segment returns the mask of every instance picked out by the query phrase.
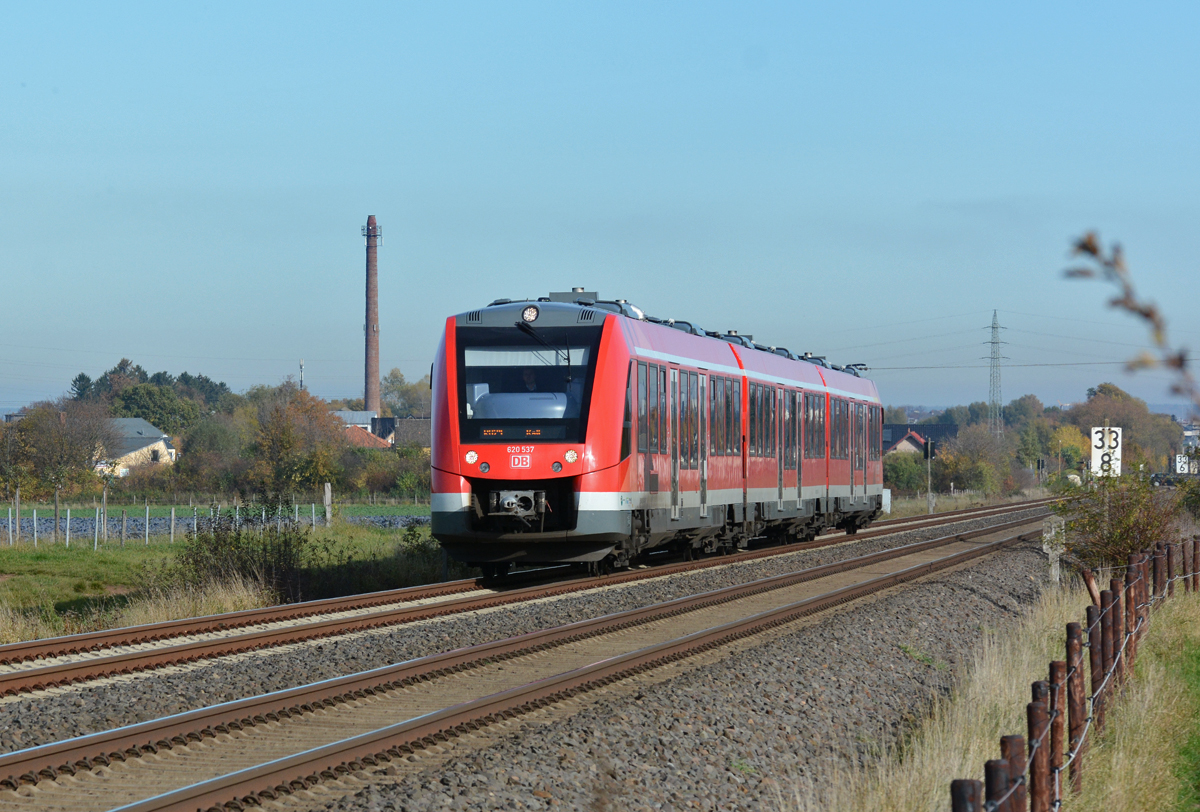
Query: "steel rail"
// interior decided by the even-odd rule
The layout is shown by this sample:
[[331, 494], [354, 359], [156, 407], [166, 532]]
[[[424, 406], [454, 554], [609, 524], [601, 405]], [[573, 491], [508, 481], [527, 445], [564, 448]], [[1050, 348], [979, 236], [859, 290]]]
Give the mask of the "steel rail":
[[[460, 580], [254, 609], [0, 645], [0, 665], [101, 651], [105, 649], [159, 642], [177, 637], [226, 631], [253, 626], [445, 596], [484, 588], [511, 589], [520, 584], [512, 581], [489, 582], [480, 578]], [[889, 528], [899, 525], [912, 525], [911, 530], [937, 526], [976, 517], [983, 517], [1034, 508], [1053, 500], [1034, 500], [1011, 505], [970, 508], [938, 514], [932, 518], [914, 517], [886, 520], [875, 524], [875, 530], [857, 534], [828, 533], [812, 541], [789, 544], [787, 551], [824, 547], [850, 540], [865, 540], [896, 532]], [[768, 551], [758, 550], [741, 552], [721, 558], [687, 562], [687, 569], [697, 569], [765, 557], [780, 552], [776, 547]], [[583, 577], [568, 579], [584, 588], [591, 584], [609, 584], [655, 576], [642, 570], [594, 578]], [[665, 575], [684, 570], [674, 569]], [[560, 568], [546, 568], [557, 572]]]
[[[141, 651], [133, 651], [0, 673], [0, 695], [14, 695], [116, 675], [138, 672], [355, 632], [359, 632], [569, 593], [591, 588], [672, 575], [702, 569], [781, 555], [801, 550], [869, 539], [891, 533], [882, 529], [873, 534], [862, 534], [757, 550], [703, 561], [683, 562], [596, 578], [579, 578], [543, 585], [511, 589], [487, 595], [453, 599], [431, 604], [395, 607], [352, 617], [332, 619], [177, 644]], [[1013, 526], [1011, 522], [971, 531], [965, 538]]]
[[794, 620], [991, 553], [1034, 534], [1025, 534], [994, 542], [833, 591], [566, 672], [533, 683], [436, 711], [407, 721], [185, 787], [118, 808], [112, 812], [191, 812], [209, 809], [245, 808], [339, 777], [453, 738], [496, 722], [555, 703], [593, 689], [781, 625]]
[[[920, 542], [792, 573], [788, 573], [544, 630], [451, 651], [286, 690], [198, 709], [138, 724], [45, 745], [0, 756], [0, 785], [16, 786], [126, 758], [222, 733], [284, 718], [493, 662], [674, 616], [944, 546], [1029, 525], [1028, 519], [999, 526]], [[1037, 531], [982, 544], [966, 553], [973, 553], [1041, 534]], [[905, 573], [929, 567], [932, 562], [901, 571]]]

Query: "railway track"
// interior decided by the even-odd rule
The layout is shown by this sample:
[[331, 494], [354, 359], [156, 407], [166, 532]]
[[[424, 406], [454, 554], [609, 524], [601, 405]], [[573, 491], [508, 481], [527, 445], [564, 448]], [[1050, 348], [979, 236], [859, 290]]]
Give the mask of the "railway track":
[[1000, 515], [1039, 506], [1039, 502], [942, 514], [926, 520], [893, 520], [872, 531], [851, 536], [831, 535], [807, 542], [688, 562], [679, 562], [600, 577], [574, 577], [548, 584], [489, 588], [478, 580], [468, 580], [292, 605], [17, 644], [0, 647], [0, 695], [12, 695], [96, 679], [406, 623], [595, 588], [753, 560], [801, 550], [865, 540], [893, 533]]
[[246, 806], [370, 767], [506, 718], [896, 585], [991, 554], [1016, 541], [1040, 536], [1040, 517], [942, 537], [812, 568], [279, 692], [233, 702], [14, 753], [0, 757], [0, 810], [189, 810]]

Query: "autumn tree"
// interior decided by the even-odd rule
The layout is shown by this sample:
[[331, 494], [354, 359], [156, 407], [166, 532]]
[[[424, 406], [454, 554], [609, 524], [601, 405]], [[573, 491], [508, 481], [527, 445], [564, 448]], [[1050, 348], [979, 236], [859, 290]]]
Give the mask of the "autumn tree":
[[431, 400], [430, 379], [428, 375], [414, 382], [408, 382], [402, 372], [397, 368], [393, 368], [381, 381], [381, 400], [391, 415], [400, 418], [429, 418], [431, 414]]
[[346, 444], [342, 422], [330, 413], [327, 403], [289, 382], [272, 390], [252, 391], [250, 399], [254, 414], [255, 436], [252, 448], [254, 460], [250, 470], [252, 480], [263, 492], [277, 495], [299, 488], [314, 488], [337, 477], [339, 453]]

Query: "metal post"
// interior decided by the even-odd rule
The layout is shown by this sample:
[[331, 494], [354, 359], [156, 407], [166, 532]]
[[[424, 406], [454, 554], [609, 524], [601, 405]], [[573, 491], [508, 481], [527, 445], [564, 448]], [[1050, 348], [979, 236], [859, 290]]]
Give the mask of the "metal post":
[[176, 519], [176, 508], [172, 505], [170, 516], [170, 543], [173, 543], [175, 535]]
[[1026, 765], [1026, 745], [1024, 737], [1017, 735], [1010, 735], [1001, 737], [1001, 757], [1007, 761], [1009, 772], [1009, 785], [1017, 787], [1012, 793], [1010, 807], [1013, 812], [1027, 812], [1027, 791], [1023, 781]]
[[1040, 701], [1027, 704], [1027, 724], [1028, 738], [1032, 749], [1030, 763], [1028, 792], [1031, 812], [1050, 812], [1050, 804], [1051, 790], [1050, 786], [1048, 717], [1046, 704]]
[[984, 791], [983, 782], [977, 780], [957, 779], [952, 781], [950, 790], [951, 796], [952, 812], [984, 812]]
[[18, 485], [15, 489], [15, 504], [16, 520], [15, 533], [16, 543], [20, 542], [21, 525], [20, 506], [20, 486]]
[[13, 516], [12, 507], [8, 506], [8, 513], [7, 530], [9, 546], [13, 546], [14, 542], [13, 537]]
[[94, 537], [93, 548], [94, 552], [99, 550], [98, 549], [100, 530], [100, 507], [95, 507], [94, 532]]
[[1067, 624], [1067, 638], [1066, 642], [1068, 735], [1068, 747], [1072, 752], [1078, 748], [1078, 752], [1070, 767], [1073, 790], [1078, 793], [1083, 789], [1081, 780], [1084, 750], [1082, 746], [1082, 738], [1087, 718], [1087, 710], [1083, 667], [1083, 633], [1080, 624], [1072, 622]]
[[148, 546], [149, 542], [149, 522], [150, 520], [148, 502], [145, 508], [145, 513], [144, 534], [145, 546]]
[[127, 511], [122, 508], [121, 515], [121, 548], [124, 548], [127, 535]]
[[314, 531], [316, 526], [315, 522], [316, 518], [315, 507], [315, 503], [311, 503], [312, 509], [312, 521], [311, 526]]
[[70, 533], [71, 511], [69, 507], [66, 510], [65, 544], [65, 548], [69, 548], [70, 542]]
[[37, 515], [37, 511], [35, 507], [32, 512], [33, 514], [33, 541], [35, 549], [38, 545], [38, 534]]

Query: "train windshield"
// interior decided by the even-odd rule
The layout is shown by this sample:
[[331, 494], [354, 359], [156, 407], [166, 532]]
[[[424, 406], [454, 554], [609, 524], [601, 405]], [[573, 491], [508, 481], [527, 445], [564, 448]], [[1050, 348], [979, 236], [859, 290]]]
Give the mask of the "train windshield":
[[601, 327], [544, 327], [531, 334], [512, 328], [476, 328], [458, 329], [458, 357], [460, 392], [460, 435], [463, 442], [534, 440], [561, 442], [580, 442], [584, 441], [595, 359]]

